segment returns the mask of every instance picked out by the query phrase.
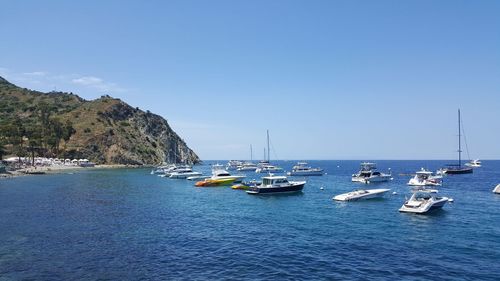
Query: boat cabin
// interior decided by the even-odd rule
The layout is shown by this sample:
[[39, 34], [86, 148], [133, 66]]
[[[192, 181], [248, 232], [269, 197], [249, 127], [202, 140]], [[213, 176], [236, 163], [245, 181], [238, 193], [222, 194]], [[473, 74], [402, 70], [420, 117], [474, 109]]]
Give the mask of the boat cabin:
[[263, 177], [262, 180], [262, 186], [276, 186], [289, 185], [288, 179], [284, 176], [279, 176], [273, 177], [275, 176], [271, 176], [269, 177]]

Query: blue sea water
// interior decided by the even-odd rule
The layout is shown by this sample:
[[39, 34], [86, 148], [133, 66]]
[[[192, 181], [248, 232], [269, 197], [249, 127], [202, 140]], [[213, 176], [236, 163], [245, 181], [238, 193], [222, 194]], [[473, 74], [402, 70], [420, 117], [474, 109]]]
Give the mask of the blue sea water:
[[[500, 161], [483, 161], [483, 166], [470, 175], [447, 176], [439, 193], [453, 198], [454, 202], [429, 215], [399, 214], [398, 209], [410, 193], [406, 183], [410, 177], [398, 174], [414, 172], [424, 166], [434, 170], [446, 163], [441, 161], [378, 161], [379, 170], [392, 168], [394, 181], [370, 186], [390, 189], [398, 193], [379, 200], [342, 203], [331, 201], [334, 195], [367, 186], [350, 182], [350, 175], [358, 170], [359, 161], [308, 161], [313, 166], [321, 166], [327, 171], [327, 176], [309, 178], [303, 192], [295, 195], [265, 196], [251, 196], [242, 191], [224, 187], [196, 189], [191, 181], [166, 179], [149, 174], [150, 169], [86, 170], [60, 174], [24, 177], [0, 180], [0, 280], [216, 280], [220, 279], [251, 280], [500, 280], [500, 196], [491, 192], [494, 186], [500, 182]], [[295, 162], [278, 162], [277, 163], [288, 170]], [[194, 168], [208, 173], [209, 165]], [[249, 173], [249, 178], [259, 178], [257, 174]]]

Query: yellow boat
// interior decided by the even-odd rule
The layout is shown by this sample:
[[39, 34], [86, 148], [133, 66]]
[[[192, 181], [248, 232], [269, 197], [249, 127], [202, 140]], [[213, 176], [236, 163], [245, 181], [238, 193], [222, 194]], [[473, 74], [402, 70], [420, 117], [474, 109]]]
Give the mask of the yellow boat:
[[196, 182], [195, 186], [199, 187], [203, 187], [222, 186], [227, 186], [232, 184], [235, 180], [234, 178], [218, 179], [212, 179], [208, 178], [210, 179], [204, 179], [206, 180]]

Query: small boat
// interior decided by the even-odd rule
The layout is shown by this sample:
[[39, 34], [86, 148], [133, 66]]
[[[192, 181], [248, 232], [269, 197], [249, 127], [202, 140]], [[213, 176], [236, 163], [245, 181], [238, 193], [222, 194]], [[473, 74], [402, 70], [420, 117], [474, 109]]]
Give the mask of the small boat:
[[230, 187], [233, 189], [244, 190], [248, 190], [253, 187], [255, 187], [261, 184], [262, 183], [254, 180], [251, 180], [253, 181], [238, 183], [240, 184], [236, 184]]
[[226, 165], [226, 170], [237, 170], [237, 168], [243, 164], [243, 162], [238, 160], [230, 160]]
[[334, 197], [333, 196], [333, 200], [342, 201], [350, 201], [367, 199], [378, 198], [382, 197], [386, 192], [390, 191], [390, 189], [360, 189], [358, 190], [354, 190], [354, 191], [338, 195]]
[[262, 178], [262, 181], [260, 185], [254, 186], [248, 189], [246, 192], [251, 195], [264, 194], [291, 193], [294, 192], [301, 192], [306, 182], [304, 181], [288, 181], [287, 176], [275, 176], [271, 174], [271, 175]]
[[416, 172], [415, 176], [409, 180], [408, 185], [415, 186], [440, 186], [442, 183], [442, 179], [443, 177], [439, 175], [433, 175], [432, 171], [425, 170], [423, 167], [421, 170]]
[[478, 159], [474, 159], [476, 160], [472, 160], [465, 164], [465, 166], [476, 168], [476, 167], [480, 167], [482, 166], [482, 162]]
[[257, 173], [279, 173], [283, 172], [283, 169], [279, 167], [267, 164], [268, 165], [263, 165], [259, 167], [254, 171]]
[[414, 192], [410, 199], [405, 202], [399, 210], [401, 212], [416, 213], [421, 214], [426, 213], [432, 210], [442, 208], [449, 200], [449, 198], [437, 196], [437, 192], [432, 192], [428, 190], [420, 190], [415, 192]]
[[231, 185], [234, 181], [235, 180], [231, 178], [221, 179], [213, 179], [209, 178], [202, 181], [199, 181], [195, 183], [195, 186], [200, 187], [205, 187], [222, 186], [226, 186]]
[[201, 176], [202, 174], [203, 173], [193, 171], [191, 168], [182, 168], [184, 169], [179, 169], [174, 172], [171, 172], [169, 178], [178, 179], [185, 179], [189, 177], [196, 176]]
[[257, 165], [251, 162], [244, 162], [242, 165], [238, 166], [237, 170], [240, 171], [256, 171], [258, 167]]
[[360, 182], [368, 184], [368, 183], [377, 182], [383, 182], [387, 181], [392, 180], [392, 178], [391, 173], [387, 174], [383, 173], [377, 171], [376, 165], [377, 164], [368, 162], [364, 162], [362, 163], [361, 164], [361, 168], [359, 172], [355, 174], [352, 175], [352, 181], [355, 182]]
[[466, 174], [473, 173], [473, 168], [471, 167], [466, 166], [462, 166], [461, 153], [462, 152], [461, 147], [461, 121], [460, 108], [458, 111], [458, 163], [456, 164], [450, 164], [445, 167], [441, 169], [441, 173], [444, 174]]
[[292, 176], [321, 176], [324, 174], [323, 169], [319, 168], [313, 168], [307, 165], [309, 164], [305, 162], [298, 162], [297, 165], [293, 166], [292, 171], [287, 173], [287, 175]]
[[500, 194], [500, 184], [498, 184], [493, 190], [494, 193]]

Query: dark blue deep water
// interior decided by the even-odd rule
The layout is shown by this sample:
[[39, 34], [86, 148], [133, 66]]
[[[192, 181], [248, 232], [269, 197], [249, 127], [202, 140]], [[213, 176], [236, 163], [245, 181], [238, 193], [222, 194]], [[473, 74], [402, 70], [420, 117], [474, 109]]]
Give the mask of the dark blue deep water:
[[[434, 170], [441, 166], [442, 161], [377, 161], [380, 169], [392, 168], [394, 181], [372, 186], [390, 188], [398, 193], [381, 200], [341, 203], [331, 201], [333, 195], [349, 191], [363, 185], [350, 182], [350, 175], [358, 170], [359, 161], [309, 161], [312, 166], [321, 166], [328, 172], [327, 176], [310, 178], [301, 194], [263, 197], [247, 195], [244, 191], [227, 188], [195, 188], [192, 181], [166, 179], [151, 175], [149, 169], [86, 170], [73, 173], [25, 177], [0, 180], [0, 280], [208, 280], [221, 279], [256, 280], [500, 280], [500, 196], [490, 192], [500, 181], [500, 161], [487, 161], [471, 175], [447, 176], [439, 193], [454, 198], [455, 202], [429, 215], [400, 214], [398, 210], [409, 193], [406, 184], [409, 178], [398, 174], [414, 172], [424, 166]], [[277, 163], [288, 169], [295, 163], [290, 161]], [[206, 164], [195, 169], [208, 171]]]

